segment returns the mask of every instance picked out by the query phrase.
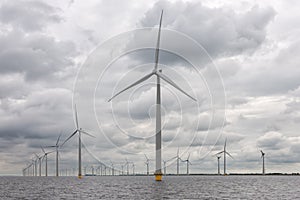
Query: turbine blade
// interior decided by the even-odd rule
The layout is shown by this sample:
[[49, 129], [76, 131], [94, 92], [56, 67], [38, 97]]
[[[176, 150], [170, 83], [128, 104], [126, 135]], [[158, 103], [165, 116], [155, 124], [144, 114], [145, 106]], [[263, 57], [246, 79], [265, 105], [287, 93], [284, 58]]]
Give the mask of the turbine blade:
[[41, 148], [44, 154], [46, 153], [44, 150], [44, 149], [41, 145]]
[[150, 78], [154, 73], [152, 71], [151, 73], [147, 75], [135, 82], [119, 92], [112, 96], [108, 101], [109, 102], [114, 98], [123, 92], [131, 88], [132, 87], [133, 87], [138, 84]]
[[148, 162], [149, 160], [146, 154], [144, 154], [145, 157]]
[[54, 145], [52, 146], [45, 146], [45, 148], [53, 148], [58, 146]]
[[232, 158], [233, 158], [228, 152], [224, 152], [231, 157]]
[[61, 147], [62, 146], [70, 139], [76, 134], [78, 130], [76, 130], [62, 143]]
[[95, 136], [85, 131], [81, 130], [80, 131], [80, 132], [85, 134], [91, 137], [96, 138]]
[[160, 72], [156, 72], [157, 75], [165, 81], [177, 89], [190, 98], [195, 101], [197, 101], [196, 99], [191, 96], [183, 90], [169, 78], [165, 75]]
[[56, 147], [57, 147], [61, 136], [61, 132], [57, 140], [55, 148]]
[[159, 28], [157, 42], [155, 54], [155, 63], [154, 70], [157, 71], [158, 64], [159, 54], [160, 39], [161, 31], [162, 20], [163, 14], [163, 10], [162, 10], [160, 19]]
[[47, 155], [52, 153], [57, 151], [55, 149], [54, 151], [46, 152]]
[[78, 119], [77, 110], [76, 103], [74, 106], [75, 115], [75, 119], [77, 131], [79, 128]]
[[179, 157], [179, 148], [178, 146], [177, 153], [177, 157]]
[[177, 158], [177, 156], [176, 156], [174, 157], [173, 157], [168, 160], [165, 161], [168, 162], [172, 160]]
[[189, 161], [190, 153], [189, 154], [187, 160], [188, 161]]
[[214, 155], [218, 155], [224, 152], [225, 151], [221, 151], [217, 153]]

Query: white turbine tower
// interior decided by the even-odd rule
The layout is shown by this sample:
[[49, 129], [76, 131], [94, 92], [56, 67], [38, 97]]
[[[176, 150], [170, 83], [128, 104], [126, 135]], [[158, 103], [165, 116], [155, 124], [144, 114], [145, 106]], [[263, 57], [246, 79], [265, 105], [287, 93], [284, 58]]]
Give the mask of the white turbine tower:
[[226, 150], [226, 145], [227, 139], [225, 139], [224, 150], [216, 154], [217, 155], [218, 155], [223, 153], [224, 159], [224, 175], [228, 175], [226, 173], [226, 154], [230, 156], [232, 158], [233, 158]]
[[152, 160], [148, 158], [146, 154], [144, 154], [144, 155], [146, 159], [145, 165], [146, 163], [147, 176], [149, 175], [149, 161]]
[[262, 175], [265, 175], [265, 153], [261, 150], [260, 149], [262, 161]]
[[186, 160], [182, 160], [182, 162], [186, 162], [187, 164], [187, 175], [189, 175], [189, 166], [191, 163], [189, 160], [190, 154], [190, 152]]
[[112, 96], [108, 101], [110, 101], [117, 96], [123, 92], [145, 81], [154, 75], [156, 76], [157, 80], [156, 109], [156, 162], [155, 179], [156, 181], [160, 181], [162, 180], [161, 161], [162, 163], [161, 156], [162, 152], [161, 151], [161, 96], [160, 79], [162, 79], [180, 91], [187, 96], [195, 101], [197, 100], [188, 94], [183, 90], [169, 78], [165, 75], [163, 74], [161, 69], [158, 69], [159, 51], [160, 38], [162, 19], [163, 15], [163, 11], [162, 9], [159, 25], [159, 29], [158, 33], [157, 44], [155, 54], [155, 63], [153, 71], [147, 75], [135, 82], [119, 92]]
[[37, 162], [38, 158], [37, 157], [34, 161], [34, 176], [37, 176]]
[[34, 159], [31, 159], [32, 167], [32, 176], [35, 176], [35, 172], [36, 162]]
[[111, 171], [112, 169], [111, 175], [114, 176], [115, 175], [115, 171], [113, 162], [111, 161], [110, 160], [111, 166]]
[[79, 143], [78, 148], [78, 178], [82, 178], [82, 170], [81, 153], [82, 144], [81, 139], [81, 133], [85, 134], [89, 136], [94, 137], [94, 136], [88, 133], [80, 128], [79, 127], [77, 112], [76, 105], [74, 107], [75, 111], [75, 115], [76, 129], [63, 143], [61, 146], [62, 146], [70, 139], [75, 135], [78, 133], [78, 139]]
[[59, 162], [59, 149], [60, 145], [59, 147], [59, 142], [61, 135], [62, 134], [60, 134], [55, 145], [51, 146], [47, 146], [47, 147], [52, 148], [56, 148], [56, 176], [59, 176], [59, 168], [58, 170]]
[[48, 154], [55, 152], [53, 151], [49, 152], [45, 152], [44, 148], [42, 146], [41, 148], [44, 154], [43, 157], [44, 160], [45, 158], [45, 176], [48, 176], [48, 157], [47, 159]]
[[42, 162], [41, 164], [42, 160], [42, 156], [40, 156], [36, 154], [35, 155], [39, 163], [39, 176], [41, 176], [41, 166]]
[[127, 159], [125, 159], [126, 163], [125, 161], [125, 166], [127, 166], [127, 177], [129, 174], [129, 163]]
[[176, 158], [177, 164], [177, 175], [179, 175], [179, 172], [180, 168], [179, 170], [180, 165], [180, 161], [182, 161], [182, 160], [179, 156], [179, 147], [177, 150], [177, 154], [175, 158]]

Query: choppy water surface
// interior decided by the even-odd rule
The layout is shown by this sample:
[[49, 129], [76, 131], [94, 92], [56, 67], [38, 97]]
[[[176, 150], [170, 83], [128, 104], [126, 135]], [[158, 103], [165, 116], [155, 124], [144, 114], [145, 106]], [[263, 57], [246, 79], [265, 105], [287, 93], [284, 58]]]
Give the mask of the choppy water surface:
[[80, 180], [75, 177], [0, 177], [0, 199], [94, 199], [300, 199], [300, 176], [229, 176], [225, 177], [221, 176], [174, 176], [164, 177], [163, 182], [155, 182], [153, 176], [146, 177], [136, 176], [98, 176], [96, 177], [85, 177]]

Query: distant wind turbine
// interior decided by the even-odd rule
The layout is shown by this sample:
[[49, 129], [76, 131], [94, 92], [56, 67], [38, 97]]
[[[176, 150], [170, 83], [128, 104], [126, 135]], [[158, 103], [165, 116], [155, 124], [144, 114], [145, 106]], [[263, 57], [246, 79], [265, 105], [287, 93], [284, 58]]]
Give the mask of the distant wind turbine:
[[34, 176], [37, 176], [37, 162], [38, 158], [37, 158], [33, 160], [34, 162]]
[[126, 163], [125, 161], [125, 166], [127, 166], [127, 175], [129, 175], [129, 163], [127, 159], [125, 159]]
[[60, 145], [59, 147], [59, 142], [61, 135], [62, 134], [60, 134], [55, 145], [51, 146], [46, 146], [50, 148], [55, 148], [56, 150], [56, 176], [59, 176], [59, 168], [58, 170], [59, 162], [59, 149]]
[[39, 163], [39, 176], [41, 176], [41, 164], [42, 156], [40, 156], [36, 154], [35, 155]]
[[77, 112], [76, 106], [76, 104], [74, 108], [75, 110], [75, 116], [76, 126], [76, 130], [64, 141], [62, 145], [63, 145], [70, 139], [75, 135], [78, 133], [78, 139], [79, 143], [78, 148], [78, 178], [82, 178], [82, 169], [81, 152], [82, 145], [81, 138], [81, 133], [85, 134], [89, 136], [94, 137], [94, 136], [88, 133], [80, 128], [79, 127]]
[[112, 96], [108, 101], [110, 101], [117, 96], [123, 92], [145, 81], [154, 75], [155, 75], [157, 79], [156, 102], [156, 155], [156, 161], [155, 180], [157, 181], [161, 181], [162, 179], [162, 174], [163, 176], [161, 169], [162, 169], [161, 164], [161, 153], [162, 155], [161, 148], [161, 96], [160, 79], [162, 79], [174, 87], [193, 100], [196, 101], [196, 99], [191, 96], [183, 90], [169, 78], [165, 75], [163, 74], [161, 69], [158, 69], [159, 51], [160, 39], [162, 20], [163, 14], [163, 10], [162, 10], [160, 18], [158, 35], [156, 48], [155, 55], [155, 63], [153, 71], [147, 75], [135, 82], [119, 92]]
[[219, 155], [217, 155], [218, 169], [218, 175], [220, 175], [220, 160], [221, 156]]
[[133, 162], [132, 164], [133, 176], [135, 175], [135, 164]]
[[48, 176], [48, 160], [47, 155], [54, 152], [54, 151], [49, 152], [45, 152], [44, 148], [42, 146], [41, 148], [44, 154], [43, 157], [44, 160], [45, 158], [45, 176]]
[[189, 166], [191, 163], [189, 160], [190, 154], [190, 152], [186, 160], [182, 160], [182, 162], [186, 162], [187, 164], [187, 175], [189, 175]]
[[261, 155], [261, 157], [263, 162], [262, 165], [263, 163], [262, 168], [262, 174], [265, 175], [265, 153], [261, 150], [260, 149]]
[[226, 150], [226, 145], [227, 139], [225, 139], [224, 150], [216, 154], [217, 155], [222, 154], [223, 152], [224, 158], [224, 175], [228, 175], [226, 173], [226, 154], [230, 156], [232, 158], [233, 158]]
[[111, 173], [113, 177], [115, 175], [115, 171], [113, 162], [111, 161], [110, 160], [111, 166], [112, 173]]
[[179, 156], [179, 147], [177, 150], [177, 154], [175, 158], [176, 158], [177, 162], [177, 175], [179, 175], [179, 166], [180, 168], [179, 162], [182, 161], [180, 157]]
[[144, 155], [146, 159], [145, 165], [146, 163], [147, 176], [149, 175], [149, 163], [150, 159], [148, 158], [146, 154], [144, 154]]
[[32, 159], [31, 158], [32, 168], [32, 176], [35, 176], [35, 173], [36, 169], [35, 171], [36, 165], [36, 160]]

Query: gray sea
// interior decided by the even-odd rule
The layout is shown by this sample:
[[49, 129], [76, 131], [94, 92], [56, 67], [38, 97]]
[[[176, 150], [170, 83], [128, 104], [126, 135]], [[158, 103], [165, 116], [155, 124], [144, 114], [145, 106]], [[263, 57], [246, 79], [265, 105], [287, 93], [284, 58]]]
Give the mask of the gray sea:
[[300, 199], [300, 176], [166, 176], [162, 182], [155, 182], [153, 176], [96, 176], [92, 177], [85, 177], [81, 180], [76, 177], [0, 177], [0, 200], [13, 199], [35, 199], [39, 200], [44, 199], [138, 199], [268, 199], [272, 200], [277, 199]]

